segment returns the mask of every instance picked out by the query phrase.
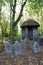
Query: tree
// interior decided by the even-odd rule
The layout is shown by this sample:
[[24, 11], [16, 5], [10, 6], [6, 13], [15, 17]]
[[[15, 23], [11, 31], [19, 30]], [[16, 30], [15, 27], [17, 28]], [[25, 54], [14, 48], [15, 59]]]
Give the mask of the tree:
[[[40, 29], [42, 33], [42, 22], [43, 22], [43, 0], [28, 0], [29, 3], [28, 4], [27, 7], [26, 7], [27, 9], [26, 10], [28, 12], [31, 18], [33, 18], [34, 19], [34, 15], [36, 20], [39, 21], [41, 24], [40, 24], [40, 27], [41, 29]], [[29, 9], [28, 9], [29, 8]]]
[[14, 29], [17, 24], [21, 18], [24, 6], [25, 6], [27, 0], [24, 0], [26, 1], [22, 4], [21, 8], [20, 13], [16, 21], [14, 23], [15, 15], [15, 10], [16, 4], [16, 0], [14, 2], [13, 9], [12, 20], [13, 21], [12, 26], [12, 39], [13, 43], [14, 43], [13, 39], [14, 41]]
[[2, 0], [0, 3], [0, 21], [1, 33], [1, 39], [2, 47], [4, 47], [3, 41], [3, 37], [6, 31], [8, 26], [8, 21], [7, 23], [3, 13], [2, 12], [2, 6], [5, 6], [5, 3], [2, 3]]
[[[43, 13], [40, 14], [41, 11], [43, 7], [43, 1], [41, 0], [28, 0], [30, 4], [28, 4], [28, 5], [30, 9], [30, 10], [27, 12], [32, 13], [30, 12], [31, 10], [34, 15], [34, 13], [37, 14], [37, 19], [38, 21], [38, 17]], [[28, 10], [28, 9], [27, 8], [27, 10]], [[31, 15], [32, 15], [33, 14], [31, 14]]]
[[21, 7], [21, 9], [18, 17], [15, 22], [15, 15], [16, 11], [15, 13], [16, 5], [17, 1], [15, 0], [13, 1], [14, 3], [13, 2], [11, 6], [11, 0], [10, 2], [10, 6], [12, 11], [11, 22], [10, 21], [11, 25], [11, 35], [13, 45], [14, 43], [14, 30], [17, 24], [20, 20], [22, 16], [23, 9], [25, 5], [27, 0], [25, 0]]
[[24, 0], [22, 0], [21, 9], [18, 17], [15, 21], [15, 17], [16, 11], [15, 11], [17, 3], [17, 0], [5, 0], [0, 0], [1, 3], [3, 3], [3, 1], [5, 2], [6, 1], [8, 3], [10, 3], [10, 18], [11, 16], [10, 20], [11, 18], [10, 25], [10, 30], [11, 34], [10, 32], [12, 43], [14, 43], [14, 30], [16, 26], [20, 20], [22, 16], [23, 9], [25, 5], [27, 0], [22, 1]]
[[3, 28], [1, 22], [1, 9], [2, 7], [0, 3], [0, 23], [2, 34], [2, 45], [3, 43]]

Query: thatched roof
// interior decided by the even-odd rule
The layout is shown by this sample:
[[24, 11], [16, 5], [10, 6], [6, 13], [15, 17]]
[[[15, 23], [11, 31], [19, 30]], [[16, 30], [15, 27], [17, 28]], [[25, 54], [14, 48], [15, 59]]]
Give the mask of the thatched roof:
[[21, 26], [21, 28], [24, 27], [33, 27], [31, 26], [39, 27], [41, 25], [39, 23], [32, 19], [29, 19], [25, 21]]

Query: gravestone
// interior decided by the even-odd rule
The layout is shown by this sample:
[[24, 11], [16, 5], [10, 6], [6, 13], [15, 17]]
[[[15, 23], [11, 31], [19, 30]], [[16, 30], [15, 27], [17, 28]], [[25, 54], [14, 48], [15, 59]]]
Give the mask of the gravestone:
[[40, 38], [39, 40], [40, 46], [43, 46], [43, 38]]
[[9, 40], [5, 45], [5, 53], [8, 54], [12, 53], [12, 42]]
[[17, 56], [21, 56], [22, 55], [22, 51], [21, 44], [20, 40], [16, 40], [14, 44], [14, 55]]
[[33, 31], [33, 39], [34, 41], [38, 40], [38, 31], [39, 30], [35, 29]]
[[40, 46], [38, 42], [36, 40], [33, 45], [33, 51], [35, 54], [39, 53], [40, 49]]
[[23, 39], [26, 39], [24, 38], [29, 37], [29, 35], [27, 31], [23, 31]]
[[24, 40], [24, 47], [25, 49], [29, 49], [30, 48], [29, 44], [29, 40], [30, 39], [26, 38]]

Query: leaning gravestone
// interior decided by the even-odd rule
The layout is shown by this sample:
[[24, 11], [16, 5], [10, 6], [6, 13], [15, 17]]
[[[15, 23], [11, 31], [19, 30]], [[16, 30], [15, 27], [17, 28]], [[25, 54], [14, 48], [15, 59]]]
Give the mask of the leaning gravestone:
[[5, 45], [5, 53], [8, 54], [12, 53], [12, 42], [9, 40]]
[[21, 44], [20, 40], [16, 40], [14, 44], [14, 52], [15, 58], [17, 56], [21, 56], [22, 55], [22, 51]]
[[40, 49], [40, 46], [38, 42], [36, 40], [33, 45], [33, 51], [35, 54], [39, 53]]
[[30, 47], [29, 43], [29, 39], [27, 38], [25, 38], [24, 41], [24, 47], [25, 49], [29, 49]]

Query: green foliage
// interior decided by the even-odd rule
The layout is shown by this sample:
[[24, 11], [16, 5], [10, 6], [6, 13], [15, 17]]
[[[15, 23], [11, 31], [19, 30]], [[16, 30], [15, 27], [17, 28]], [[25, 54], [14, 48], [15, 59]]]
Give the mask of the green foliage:
[[43, 6], [43, 2], [40, 2], [43, 0], [27, 0], [32, 3], [29, 4], [32, 6], [30, 6], [33, 10], [37, 12], [40, 11], [40, 10]]
[[5, 4], [4, 0], [0, 0], [0, 4], [3, 6], [5, 6]]
[[13, 0], [4, 0], [7, 2], [13, 2]]
[[0, 30], [0, 40], [2, 38], [2, 34]]
[[4, 18], [2, 21], [3, 33], [5, 33], [7, 29], [8, 25], [8, 23]]
[[3, 0], [0, 0], [0, 3], [3, 3]]
[[35, 20], [39, 21], [41, 24], [39, 29], [39, 33], [41, 33], [43, 30], [43, 22], [42, 24], [43, 20], [43, 0], [28, 0], [29, 3], [28, 4], [26, 7], [26, 11], [28, 12], [30, 17], [34, 19], [34, 16], [36, 16]]

